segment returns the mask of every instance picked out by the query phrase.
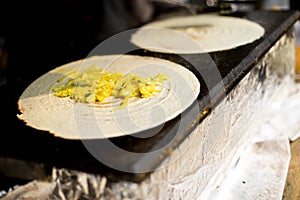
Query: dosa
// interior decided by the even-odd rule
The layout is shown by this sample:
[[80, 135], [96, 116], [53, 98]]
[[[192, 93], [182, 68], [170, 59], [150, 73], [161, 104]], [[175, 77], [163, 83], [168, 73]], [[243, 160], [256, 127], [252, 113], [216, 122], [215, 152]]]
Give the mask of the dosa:
[[[47, 131], [58, 137], [77, 140], [82, 139], [98, 139], [129, 135], [158, 126], [177, 116], [192, 104], [197, 97], [200, 91], [200, 84], [196, 76], [186, 68], [178, 64], [159, 58], [130, 55], [106, 55], [102, 56], [93, 56], [85, 59], [79, 60], [57, 67], [41, 76], [29, 85], [20, 96], [18, 103], [20, 114], [17, 115], [19, 119], [24, 121], [27, 125], [37, 129]], [[161, 88], [161, 92], [148, 98], [133, 98], [129, 100], [128, 105], [124, 108], [113, 111], [113, 109], [121, 103], [120, 99], [111, 98], [104, 102], [98, 103], [88, 103], [76, 102], [70, 98], [63, 98], [55, 96], [51, 90], [60, 80], [71, 74], [75, 71], [81, 71], [92, 65], [96, 65], [102, 68], [105, 68], [107, 72], [120, 72], [124, 74], [131, 73], [152, 77], [158, 73], [162, 73], [171, 78], [166, 80]]]
[[217, 51], [222, 51], [232, 49], [252, 42], [262, 37], [265, 31], [263, 27], [257, 23], [243, 18], [224, 16], [209, 14], [200, 14], [195, 16], [189, 16], [171, 17], [166, 19], [154, 21], [139, 28], [131, 37], [130, 41], [137, 46], [141, 48], [156, 52], [184, 54], [201, 53], [205, 53]]

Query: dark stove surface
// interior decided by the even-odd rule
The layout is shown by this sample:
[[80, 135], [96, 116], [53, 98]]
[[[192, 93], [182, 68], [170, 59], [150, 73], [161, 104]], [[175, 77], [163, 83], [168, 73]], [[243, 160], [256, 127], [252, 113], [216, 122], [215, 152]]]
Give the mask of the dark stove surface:
[[[191, 132], [209, 113], [231, 90], [263, 56], [283, 34], [289, 30], [299, 17], [299, 11], [255, 11], [250, 13], [245, 13], [242, 17], [255, 21], [264, 27], [266, 31], [265, 35], [260, 39], [250, 44], [239, 47], [231, 50], [220, 52], [213, 52], [209, 54], [181, 55], [174, 55], [151, 52], [144, 50], [138, 50], [129, 54], [134, 54], [164, 58], [181, 64], [192, 70], [200, 80], [201, 86], [201, 92], [196, 102], [186, 111], [181, 115], [165, 124], [161, 131], [151, 137], [142, 138], [138, 137], [128, 136], [110, 139], [109, 142], [126, 151], [140, 153], [138, 156], [129, 156], [132, 154], [121, 154], [111, 149], [106, 140], [92, 140], [88, 141], [74, 140], [68, 140], [57, 138], [46, 132], [37, 130], [27, 126], [21, 121], [17, 119], [16, 115], [18, 114], [17, 103], [18, 98], [32, 80], [42, 75], [37, 73], [27, 80], [21, 80], [12, 69], [9, 75], [7, 83], [0, 87], [1, 96], [0, 101], [2, 118], [1, 122], [2, 126], [0, 145], [0, 159], [3, 158], [0, 163], [0, 172], [7, 169], [3, 165], [5, 158], [11, 158], [13, 162], [24, 161], [36, 164], [45, 170], [46, 173], [50, 172], [52, 166], [74, 169], [94, 173], [104, 174], [113, 180], [124, 180], [141, 181], [187, 137]], [[104, 156], [108, 160], [113, 160], [113, 164], [121, 166], [123, 170], [117, 170], [105, 165], [98, 160], [87, 150], [86, 145], [94, 148], [93, 150], [100, 152], [98, 156]], [[211, 79], [207, 80], [203, 75], [212, 73], [211, 61], [212, 59], [221, 75], [221, 79]], [[146, 152], [156, 152], [151, 157], [147, 157], [147, 161], [143, 160]], [[138, 133], [141, 134], [149, 134], [149, 132]], [[134, 171], [139, 173], [131, 173]]]

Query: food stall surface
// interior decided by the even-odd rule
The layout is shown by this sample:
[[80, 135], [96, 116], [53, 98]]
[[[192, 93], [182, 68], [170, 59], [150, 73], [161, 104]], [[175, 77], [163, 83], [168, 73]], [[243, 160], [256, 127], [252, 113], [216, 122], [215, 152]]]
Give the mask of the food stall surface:
[[[5, 122], [5, 126], [11, 130], [9, 135], [5, 135], [1, 142], [1, 164], [0, 169], [8, 175], [17, 178], [22, 178], [29, 181], [34, 179], [45, 180], [48, 176], [56, 180], [65, 181], [67, 180], [60, 180], [60, 176], [73, 177], [84, 180], [93, 186], [87, 186], [88, 189], [96, 188], [100, 188], [98, 193], [94, 191], [93, 195], [100, 196], [105, 191], [108, 196], [109, 190], [105, 190], [105, 185], [109, 185], [113, 186], [113, 182], [120, 182], [120, 192], [123, 184], [125, 191], [129, 186], [132, 192], [137, 184], [149, 181], [150, 172], [155, 170], [160, 164], [171, 156], [176, 149], [180, 147], [182, 143], [186, 144], [197, 125], [202, 123], [209, 116], [218, 111], [219, 106], [232, 95], [231, 91], [238, 91], [240, 82], [251, 73], [259, 75], [260, 84], [265, 80], [266, 76], [263, 72], [259, 72], [255, 68], [277, 41], [293, 39], [292, 27], [299, 17], [299, 13], [295, 11], [256, 11], [248, 13], [243, 16], [260, 24], [265, 28], [266, 32], [263, 38], [250, 44], [231, 50], [220, 52], [213, 52], [209, 54], [220, 71], [225, 91], [220, 91], [218, 87], [218, 80], [213, 80], [209, 84], [201, 74], [209, 73], [209, 67], [201, 67], [207, 63], [206, 56], [201, 54], [195, 55], [188, 55], [198, 60], [198, 66], [192, 66], [179, 56], [174, 56], [142, 50], [132, 53], [140, 55], [149, 55], [167, 59], [184, 65], [191, 70], [195, 72], [200, 69], [202, 73], [197, 75], [203, 87], [196, 103], [201, 110], [198, 114], [193, 113], [193, 105], [184, 113], [183, 118], [186, 123], [180, 134], [174, 134], [177, 130], [180, 117], [168, 122], [162, 132], [157, 135], [150, 138], [142, 139], [137, 139], [129, 136], [120, 138], [112, 139], [114, 143], [125, 149], [136, 152], [146, 152], [150, 150], [157, 149], [171, 141], [170, 147], [152, 157], [147, 160], [148, 166], [148, 171], [144, 173], [126, 173], [111, 169], [92, 157], [86, 150], [82, 144], [82, 141], [68, 141], [55, 137], [44, 132], [27, 127], [20, 121], [16, 119], [15, 106], [2, 108], [8, 117]], [[107, 156], [111, 159], [115, 159], [120, 165], [125, 165], [130, 169], [134, 168], [138, 171], [144, 167], [145, 161], [142, 154], [138, 159], [132, 160], [121, 155], [117, 155], [105, 148], [100, 150], [107, 152]], [[1, 90], [10, 97], [9, 104], [16, 104], [15, 97], [12, 97], [9, 90], [16, 85], [3, 85]], [[42, 192], [48, 184], [36, 186], [34, 181], [29, 188], [38, 187]], [[58, 170], [61, 168], [68, 168], [81, 171], [74, 175], [70, 171]], [[17, 96], [25, 89], [24, 85], [19, 88]], [[57, 190], [63, 190], [63, 184], [56, 187]], [[97, 141], [90, 141], [101, 146], [101, 140]], [[212, 96], [209, 86], [213, 86], [214, 92]], [[131, 181], [135, 182], [131, 186], [125, 185]], [[99, 174], [99, 177], [95, 176], [83, 173]], [[206, 159], [200, 156], [199, 159]], [[114, 188], [110, 188], [110, 193]], [[6, 101], [1, 104], [5, 105]], [[280, 39], [285, 36], [286, 38]]]

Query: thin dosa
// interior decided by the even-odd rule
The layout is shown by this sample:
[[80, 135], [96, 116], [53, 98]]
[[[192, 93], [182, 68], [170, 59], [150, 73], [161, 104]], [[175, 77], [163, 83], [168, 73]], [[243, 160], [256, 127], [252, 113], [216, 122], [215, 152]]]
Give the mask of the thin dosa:
[[209, 14], [202, 14], [194, 16], [188, 16], [172, 17], [165, 19], [152, 22], [145, 25], [138, 29], [132, 36], [130, 41], [137, 46], [141, 48], [156, 52], [184, 54], [199, 53], [204, 53], [227, 50], [253, 42], [263, 36], [265, 31], [263, 27], [257, 23], [243, 18], [224, 16]]
[[[72, 62], [56, 68], [41, 76], [26, 88], [20, 97], [18, 103], [19, 109], [21, 113], [17, 117], [27, 123], [27, 125], [40, 130], [48, 131], [58, 137], [69, 139], [98, 139], [122, 136], [139, 132], [151, 128], [155, 127], [177, 116], [195, 101], [200, 91], [200, 84], [196, 76], [186, 68], [178, 64], [165, 60], [157, 58], [125, 55], [108, 55], [106, 56], [95, 56], [85, 59]], [[59, 79], [66, 76], [76, 70], [81, 70], [95, 64], [111, 72], [134, 73], [151, 77], [160, 72], [170, 77], [163, 87], [162, 92], [152, 97], [141, 99], [132, 99], [125, 108], [112, 112], [113, 107], [116, 106], [113, 100], [104, 104], [94, 104], [78, 103], [69, 98], [62, 98], [54, 96], [51, 90], [52, 86], [56, 84]]]

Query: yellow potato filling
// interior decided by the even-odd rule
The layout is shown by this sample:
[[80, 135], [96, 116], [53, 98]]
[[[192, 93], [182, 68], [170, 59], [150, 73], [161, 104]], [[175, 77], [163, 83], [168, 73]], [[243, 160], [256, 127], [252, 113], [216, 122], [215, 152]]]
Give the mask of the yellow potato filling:
[[81, 73], [74, 72], [63, 78], [57, 80], [58, 84], [51, 88], [55, 96], [60, 97], [69, 97], [75, 100], [76, 102], [91, 103], [103, 102], [106, 98], [111, 97], [120, 98], [123, 100], [121, 106], [123, 107], [127, 105], [128, 101], [131, 97], [148, 98], [162, 91], [158, 88], [163, 84], [163, 81], [168, 79], [169, 77], [159, 72], [155, 77], [145, 77], [134, 74], [110, 73], [105, 71], [105, 69], [100, 68], [94, 65]]

